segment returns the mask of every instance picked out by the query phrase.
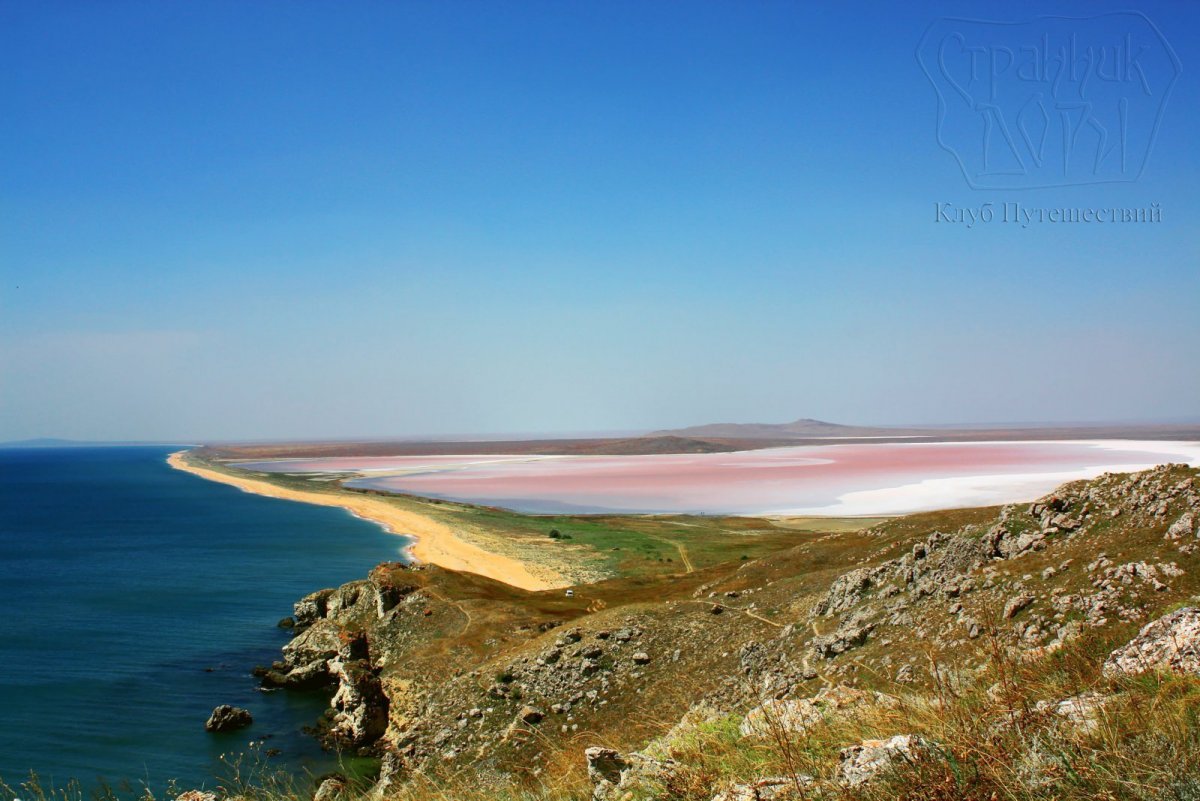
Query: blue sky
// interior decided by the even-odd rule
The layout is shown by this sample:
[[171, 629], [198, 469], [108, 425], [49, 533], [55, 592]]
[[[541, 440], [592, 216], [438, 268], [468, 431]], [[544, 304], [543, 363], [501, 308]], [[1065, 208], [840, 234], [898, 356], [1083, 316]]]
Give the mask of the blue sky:
[[[1057, 189], [972, 190], [937, 136], [937, 95], [913, 55], [925, 29], [940, 16], [1026, 21], [1045, 13], [1085, 16], [1132, 7], [1126, 3], [1005, 4], [1000, 18], [985, 4], [631, 3], [3, 3], [0, 16], [0, 439], [47, 436], [99, 439], [207, 439], [633, 430], [716, 421], [779, 421], [804, 416], [859, 423], [1170, 420], [1200, 416], [1200, 202], [1197, 198], [1200, 7], [1190, 3], [1136, 4], [1164, 33], [1183, 66], [1140, 181]], [[965, 226], [935, 222], [935, 203], [1161, 207], [1163, 221], [1150, 225]]]

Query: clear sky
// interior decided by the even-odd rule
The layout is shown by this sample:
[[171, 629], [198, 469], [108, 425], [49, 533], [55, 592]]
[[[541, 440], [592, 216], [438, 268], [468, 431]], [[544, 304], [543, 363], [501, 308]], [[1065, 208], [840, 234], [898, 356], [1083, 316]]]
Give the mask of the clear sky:
[[[1189, 2], [961, 3], [330, 2], [0, 3], [0, 440], [42, 436], [94, 439], [301, 438], [483, 432], [635, 430], [718, 421], [781, 421], [804, 416], [854, 423], [1163, 420], [1200, 417], [1200, 83], [1200, 4]], [[983, 191], [969, 188], [953, 155], [937, 145], [938, 97], [914, 53], [935, 18], [962, 15], [1020, 23], [1045, 13], [1086, 16], [1134, 6], [1160, 27], [1183, 65], [1140, 181], [1080, 187]], [[936, 221], [936, 203], [982, 204], [1161, 207], [1158, 224], [964, 225]]]

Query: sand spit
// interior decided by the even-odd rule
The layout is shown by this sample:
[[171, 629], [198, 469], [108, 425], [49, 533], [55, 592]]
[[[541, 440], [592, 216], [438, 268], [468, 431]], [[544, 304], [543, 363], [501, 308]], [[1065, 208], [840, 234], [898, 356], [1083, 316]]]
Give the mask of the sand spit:
[[325, 506], [341, 507], [355, 515], [375, 522], [391, 533], [414, 537], [415, 541], [410, 550], [414, 559], [448, 569], [481, 575], [525, 590], [540, 591], [567, 586], [571, 583], [548, 568], [540, 566], [535, 570], [520, 560], [487, 551], [458, 537], [450, 526], [436, 520], [397, 507], [383, 500], [370, 497], [284, 489], [269, 482], [248, 477], [243, 478], [188, 463], [183, 457], [184, 451], [170, 454], [166, 462], [172, 467], [205, 479], [233, 486], [250, 493], [276, 498]]

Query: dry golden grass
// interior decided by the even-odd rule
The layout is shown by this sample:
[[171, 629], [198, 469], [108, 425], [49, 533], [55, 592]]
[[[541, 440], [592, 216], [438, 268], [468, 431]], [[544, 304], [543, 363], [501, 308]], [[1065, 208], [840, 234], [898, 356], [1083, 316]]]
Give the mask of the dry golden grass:
[[[700, 727], [667, 747], [668, 754], [684, 765], [682, 775], [655, 797], [664, 801], [708, 801], [720, 787], [771, 775], [796, 780], [790, 797], [876, 801], [911, 800], [1079, 799], [1200, 799], [1200, 677], [1160, 674], [1114, 680], [1103, 679], [1098, 668], [1112, 644], [1101, 639], [1086, 640], [1035, 662], [1026, 661], [995, 632], [989, 636], [992, 657], [980, 675], [960, 676], [941, 665], [931, 665], [939, 680], [932, 694], [898, 688], [882, 703], [868, 703], [844, 714], [836, 712], [798, 736], [768, 716], [766, 737], [740, 738], [736, 719], [721, 719]], [[932, 745], [916, 762], [904, 763], [867, 785], [848, 789], [837, 782], [838, 751], [866, 739], [885, 739], [897, 734], [918, 734]], [[1038, 702], [1055, 702], [1089, 691], [1109, 697], [1089, 728], [1071, 723]]]

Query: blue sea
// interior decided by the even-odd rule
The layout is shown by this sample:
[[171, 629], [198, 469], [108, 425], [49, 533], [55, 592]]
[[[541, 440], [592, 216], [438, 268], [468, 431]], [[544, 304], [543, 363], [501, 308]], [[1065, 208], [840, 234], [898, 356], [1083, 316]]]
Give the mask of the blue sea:
[[[327, 703], [323, 696], [260, 692], [250, 668], [276, 660], [289, 635], [275, 626], [297, 598], [313, 590], [362, 577], [378, 562], [401, 559], [406, 541], [341, 510], [255, 496], [171, 469], [164, 463], [171, 447], [0, 450], [0, 777], [14, 786], [33, 770], [49, 785], [76, 779], [94, 789], [100, 780], [161, 791], [172, 778], [183, 787], [214, 786], [214, 777], [228, 774], [221, 756], [246, 752], [251, 739], [281, 753], [267, 760], [279, 766], [318, 774], [334, 764], [301, 729], [313, 723]], [[224, 735], [207, 734], [202, 726], [213, 707], [224, 702], [245, 707], [255, 716], [252, 727]]]

